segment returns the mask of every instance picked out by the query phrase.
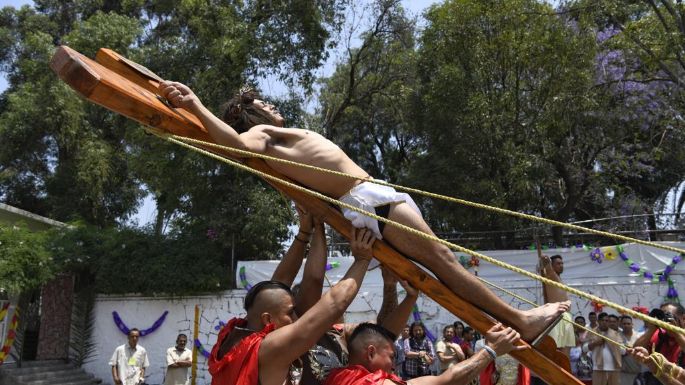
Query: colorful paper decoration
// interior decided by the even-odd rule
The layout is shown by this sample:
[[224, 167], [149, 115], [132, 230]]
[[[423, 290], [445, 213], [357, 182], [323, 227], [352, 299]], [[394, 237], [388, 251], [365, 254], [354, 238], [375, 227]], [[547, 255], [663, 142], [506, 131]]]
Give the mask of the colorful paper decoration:
[[[158, 329], [163, 323], [169, 311], [164, 311], [164, 313], [155, 321], [151, 327], [146, 329], [140, 330], [140, 336], [142, 337], [152, 333]], [[113, 311], [112, 313], [114, 321], [119, 330], [123, 333], [128, 336], [130, 330], [120, 317], [116, 311]]]
[[210, 355], [210, 352], [206, 350], [202, 344], [199, 340], [200, 339], [195, 339], [194, 342], [195, 346], [200, 353], [207, 359], [209, 359]]
[[2, 322], [8, 312], [8, 311], [10, 304], [9, 302], [8, 302], [3, 305], [2, 309], [0, 309], [0, 322]]
[[245, 270], [245, 266], [241, 266], [239, 273], [240, 282], [243, 288], [248, 291], [252, 288], [252, 285], [249, 284], [246, 277]]
[[591, 301], [591, 306], [592, 304], [593, 310], [597, 313], [601, 313], [604, 306], [603, 304], [595, 302], [596, 301]]
[[647, 307], [641, 306], [635, 306], [631, 308], [633, 309], [631, 310], [647, 315], [649, 314], [649, 310]]
[[16, 331], [18, 326], [18, 322], [19, 318], [18, 319], [19, 310], [15, 307], [14, 313], [11, 320], [7, 336], [0, 352], [0, 365], [2, 365], [4, 361], [9, 354], [12, 346], [16, 337]]
[[[678, 263], [682, 261], [682, 256], [678, 255], [674, 256], [670, 264], [666, 266], [663, 272], [653, 273], [643, 268], [626, 254], [622, 245], [618, 245], [592, 249], [590, 253], [590, 258], [597, 263], [601, 263], [604, 258], [610, 260], [614, 259], [617, 254], [620, 258], [632, 272], [642, 275], [643, 277], [652, 281], [652, 283], [667, 282], [669, 281], [669, 276], [675, 268]], [[673, 290], [677, 297], [677, 291]]]
[[668, 278], [667, 282], [668, 284], [668, 288], [667, 293], [665, 297], [666, 302], [673, 302], [680, 303], [677, 290], [675, 288], [675, 283], [672, 279]]

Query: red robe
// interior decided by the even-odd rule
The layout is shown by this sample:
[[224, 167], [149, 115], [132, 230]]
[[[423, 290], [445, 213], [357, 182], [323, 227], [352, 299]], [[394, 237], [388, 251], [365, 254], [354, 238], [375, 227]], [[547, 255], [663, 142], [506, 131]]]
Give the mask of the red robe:
[[245, 319], [233, 318], [229, 322], [221, 331], [213, 348], [209, 358], [209, 371], [212, 376], [212, 385], [259, 385], [258, 358], [259, 348], [265, 336], [269, 333], [274, 330], [274, 324], [269, 324], [260, 331], [252, 334], [244, 338], [230, 349], [221, 359], [216, 358], [222, 343], [230, 334], [236, 326], [243, 327], [248, 323]]
[[395, 375], [382, 370], [378, 370], [374, 372], [370, 372], [364, 367], [360, 365], [354, 365], [342, 368], [333, 369], [322, 385], [382, 385], [385, 379], [389, 379], [398, 384], [404, 385], [407, 383]]

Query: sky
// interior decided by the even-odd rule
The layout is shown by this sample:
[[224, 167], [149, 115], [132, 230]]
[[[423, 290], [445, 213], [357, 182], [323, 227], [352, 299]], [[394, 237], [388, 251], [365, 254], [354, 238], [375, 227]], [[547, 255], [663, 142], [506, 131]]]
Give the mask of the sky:
[[[141, 226], [153, 222], [156, 214], [156, 206], [152, 198], [149, 194], [141, 203], [136, 214], [131, 220]], [[287, 90], [282, 83], [272, 78], [268, 78], [262, 80], [260, 85], [264, 93], [273, 96], [282, 96], [287, 94]], [[402, 0], [403, 4], [410, 14], [420, 16], [423, 10], [439, 1], [433, 0]], [[321, 77], [332, 75], [334, 70], [336, 61], [339, 58], [335, 55], [331, 55], [329, 59], [316, 74]], [[18, 8], [24, 5], [32, 5], [34, 1], [20, 0], [0, 0], [0, 8], [10, 6]], [[7, 81], [3, 73], [0, 73], [0, 92], [3, 92], [7, 87]], [[357, 1], [362, 1], [366, 2], [368, 0], [354, 0]]]

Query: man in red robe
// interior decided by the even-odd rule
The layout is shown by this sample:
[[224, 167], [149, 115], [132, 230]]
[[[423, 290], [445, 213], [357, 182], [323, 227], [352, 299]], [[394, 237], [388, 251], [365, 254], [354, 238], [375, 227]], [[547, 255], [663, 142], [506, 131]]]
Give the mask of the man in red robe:
[[254, 286], [245, 298], [246, 319], [233, 318], [222, 330], [209, 358], [209, 371], [212, 376], [212, 385], [282, 385], [288, 382], [290, 373], [291, 363], [308, 350], [337, 319], [341, 317], [358, 292], [372, 256], [371, 248], [375, 239], [372, 233], [365, 229], [355, 229], [351, 246], [355, 260], [344, 277], [298, 320], [292, 295], [288, 286], [278, 281], [264, 281]]
[[[368, 323], [358, 325], [351, 337], [349, 343], [350, 359], [348, 367], [333, 370], [323, 385], [384, 385], [407, 384], [402, 380], [392, 373], [394, 358], [393, 342], [395, 336], [379, 325]], [[438, 376], [425, 376], [411, 379], [411, 385], [465, 385], [477, 377], [482, 370], [499, 355], [508, 353], [516, 348], [514, 344], [520, 339], [519, 333], [510, 328], [505, 328], [499, 323], [487, 331], [485, 348], [467, 359], [453, 366]]]

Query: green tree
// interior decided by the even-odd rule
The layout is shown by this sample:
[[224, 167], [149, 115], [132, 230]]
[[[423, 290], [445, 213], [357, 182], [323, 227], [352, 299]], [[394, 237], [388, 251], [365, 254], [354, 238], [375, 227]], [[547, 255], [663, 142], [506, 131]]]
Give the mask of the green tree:
[[54, 274], [55, 268], [50, 254], [46, 248], [47, 234], [43, 232], [32, 232], [22, 225], [0, 224], [0, 263], [0, 289], [13, 294], [18, 294], [25, 290], [33, 289], [48, 281]]
[[[549, 5], [531, 0], [509, 1], [462, 1], [453, 1], [431, 8], [427, 14], [428, 24], [422, 36], [419, 54], [419, 100], [415, 119], [424, 150], [412, 165], [412, 174], [416, 185], [431, 185], [437, 192], [564, 221], [581, 218], [592, 214], [585, 212], [590, 202], [597, 206], [610, 205], [596, 168], [597, 164], [626, 132], [611, 115], [602, 113], [608, 102], [602, 90], [596, 88], [594, 79], [596, 47], [594, 31], [582, 24], [554, 16]], [[462, 229], [481, 231], [514, 229], [522, 225], [515, 219], [434, 201], [428, 215], [436, 230], [448, 232]], [[505, 246], [499, 237], [494, 241], [497, 246]], [[560, 233], [555, 233], [558, 243]]]

